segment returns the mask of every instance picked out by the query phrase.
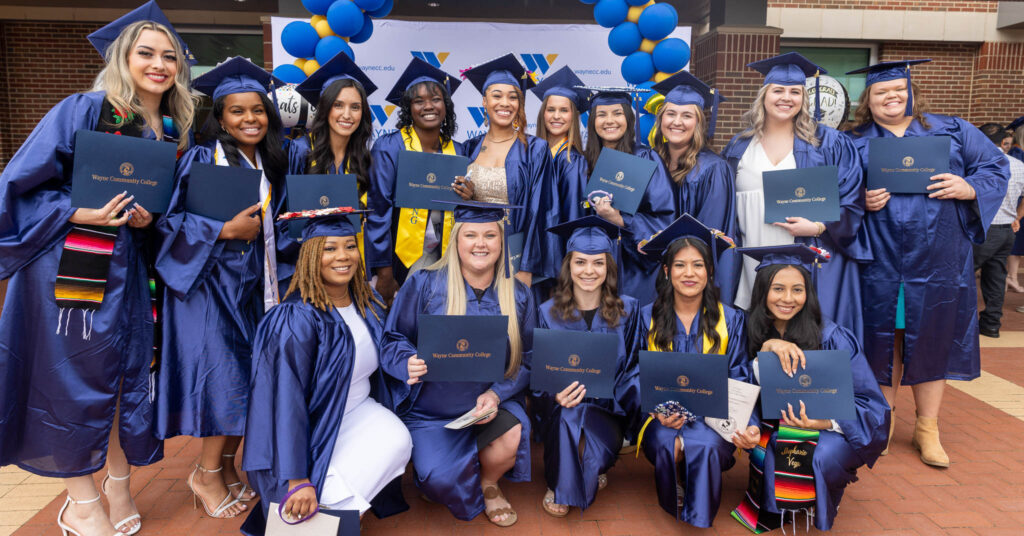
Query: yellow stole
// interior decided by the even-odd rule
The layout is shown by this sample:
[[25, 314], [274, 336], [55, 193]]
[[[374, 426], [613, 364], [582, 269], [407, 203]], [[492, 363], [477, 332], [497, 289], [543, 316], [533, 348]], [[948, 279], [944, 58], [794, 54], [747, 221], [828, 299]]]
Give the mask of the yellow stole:
[[[365, 260], [364, 247], [364, 241], [363, 228], [361, 223], [360, 230], [356, 236], [360, 258]], [[352, 207], [358, 209], [365, 208], [367, 205], [367, 193], [363, 192], [359, 197], [360, 207]], [[312, 136], [309, 136], [310, 148], [310, 153], [312, 153], [313, 147], [313, 141]], [[349, 175], [350, 171], [347, 163], [346, 162], [344, 173]], [[313, 159], [310, 163], [310, 168], [315, 167], [317, 162]]]
[[552, 157], [556, 157], [561, 151], [568, 148], [568, 137], [562, 139], [558, 144], [550, 147]]
[[[401, 208], [399, 216], [394, 247], [395, 253], [406, 268], [410, 267], [422, 256], [429, 211], [428, 209]], [[401, 129], [401, 134], [407, 151], [423, 152], [421, 143], [412, 126]], [[454, 223], [452, 211], [444, 211], [442, 242], [442, 252], [447, 249], [451, 230]], [[442, 147], [442, 154], [455, 155], [455, 145], [450, 141]]]
[[[716, 354], [724, 355], [728, 347], [728, 335], [723, 305], [718, 303], [719, 319], [715, 326], [715, 331], [718, 335], [721, 342]], [[654, 321], [652, 317], [649, 327], [647, 342], [649, 351], [659, 352], [664, 351], [672, 351], [672, 349], [661, 349], [655, 342], [653, 331]], [[638, 457], [644, 433], [647, 427], [655, 418], [649, 416], [640, 431], [638, 435], [636, 455]], [[703, 334], [702, 353], [706, 354], [710, 353], [713, 343], [706, 333]]]

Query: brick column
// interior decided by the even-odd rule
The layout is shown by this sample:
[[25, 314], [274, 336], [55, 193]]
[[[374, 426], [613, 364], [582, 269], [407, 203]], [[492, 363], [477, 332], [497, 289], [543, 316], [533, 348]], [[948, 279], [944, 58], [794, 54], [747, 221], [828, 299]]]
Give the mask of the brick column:
[[1005, 125], [1024, 113], [1024, 42], [986, 42], [981, 45], [975, 63], [970, 114], [969, 120], [978, 125], [988, 122], [996, 122]]
[[715, 140], [713, 145], [716, 150], [722, 149], [731, 137], [741, 130], [740, 116], [751, 106], [764, 78], [758, 73], [745, 66], [749, 63], [779, 54], [781, 29], [762, 26], [720, 26], [693, 39], [693, 48], [691, 70], [694, 75], [719, 90], [728, 101], [721, 104], [718, 115]]

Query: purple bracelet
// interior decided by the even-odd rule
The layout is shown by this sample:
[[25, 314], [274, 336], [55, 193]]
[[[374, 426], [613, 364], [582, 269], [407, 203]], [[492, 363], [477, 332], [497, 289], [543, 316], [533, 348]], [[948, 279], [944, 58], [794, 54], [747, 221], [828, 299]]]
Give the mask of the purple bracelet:
[[308, 487], [315, 487], [310, 483], [303, 483], [288, 491], [281, 501], [278, 508], [278, 513], [283, 522], [289, 525], [295, 525], [307, 521], [317, 514], [319, 510], [319, 504], [317, 504], [313, 511], [307, 516], [294, 521], [286, 520], [283, 514], [283, 508], [284, 506], [294, 493], [301, 489]]

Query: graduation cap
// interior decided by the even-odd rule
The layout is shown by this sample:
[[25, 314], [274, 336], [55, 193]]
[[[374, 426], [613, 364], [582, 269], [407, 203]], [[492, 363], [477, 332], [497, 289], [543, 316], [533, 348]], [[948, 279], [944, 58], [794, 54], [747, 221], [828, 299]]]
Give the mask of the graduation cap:
[[851, 71], [847, 72], [847, 75], [854, 74], [867, 73], [866, 82], [866, 87], [869, 87], [875, 83], [899, 79], [906, 79], [908, 96], [906, 105], [905, 116], [913, 116], [913, 99], [911, 81], [910, 66], [933, 61], [930, 59], [914, 59], [912, 60], [907, 60], [883, 62]]
[[737, 248], [737, 251], [759, 262], [754, 271], [758, 271], [765, 267], [773, 265], [809, 265], [820, 266], [820, 264], [829, 260], [831, 256], [826, 250], [800, 243], [782, 245], [755, 247], [745, 247]]
[[1024, 116], [1020, 116], [1008, 125], [1006, 128], [1012, 132], [1023, 125], [1024, 125]]
[[173, 36], [178, 40], [182, 50], [189, 65], [195, 65], [197, 61], [182, 38], [177, 33], [170, 22], [154, 0], [151, 0], [92, 33], [87, 37], [90, 42], [105, 59], [109, 47], [120, 35], [127, 26], [140, 21], [151, 21], [162, 25], [168, 28]]
[[595, 255], [603, 253], [614, 254], [621, 228], [613, 223], [596, 215], [588, 215], [577, 219], [547, 228], [548, 232], [554, 233], [567, 240], [566, 245], [566, 252], [577, 252], [588, 255]]
[[711, 248], [713, 263], [723, 251], [736, 246], [733, 240], [720, 231], [708, 227], [689, 214], [683, 214], [650, 239], [641, 243], [640, 249], [645, 255], [660, 254], [669, 248], [672, 243], [679, 239], [686, 238], [695, 238], [701, 240]]
[[315, 105], [324, 91], [333, 83], [342, 79], [350, 79], [362, 86], [367, 96], [376, 91], [377, 87], [363, 72], [356, 63], [344, 52], [340, 52], [318, 69], [304, 81], [296, 86], [295, 90], [309, 103]]
[[284, 85], [282, 81], [247, 59], [239, 56], [235, 56], [219, 64], [211, 70], [194, 80], [193, 87], [197, 90], [211, 97], [215, 100], [227, 95], [240, 93], [253, 92], [264, 94], [271, 92], [273, 87]]
[[385, 100], [400, 107], [402, 97], [408, 89], [418, 84], [426, 82], [433, 82], [439, 84], [451, 96], [457, 89], [461, 83], [459, 79], [419, 58], [414, 57], [389, 92]]
[[[454, 223], [481, 223], [502, 222], [506, 217], [506, 210], [521, 209], [525, 207], [518, 205], [512, 205], [466, 200], [454, 201], [437, 200], [433, 202], [454, 205], [453, 216]], [[505, 276], [510, 278], [509, 251], [509, 232], [506, 228], [503, 233], [504, 243], [504, 262]]]
[[335, 207], [331, 208], [283, 213], [278, 217], [278, 221], [309, 220], [302, 232], [302, 243], [317, 236], [330, 236], [337, 237], [354, 236], [359, 233], [360, 229], [353, 225], [348, 216], [352, 214], [367, 214], [369, 210], [360, 210], [349, 207]]
[[726, 100], [716, 89], [711, 88], [702, 81], [687, 71], [682, 71], [654, 85], [652, 89], [664, 96], [664, 103], [679, 105], [695, 104], [702, 109], [710, 106], [711, 112], [708, 129], [708, 138], [713, 137], [717, 120], [719, 104]]
[[514, 54], [510, 53], [461, 71], [461, 75], [472, 83], [482, 95], [489, 86], [496, 84], [506, 84], [518, 87], [523, 91], [530, 89], [536, 85], [531, 73], [517, 60]]
[[[596, 106], [616, 104], [622, 104], [633, 107], [634, 112], [634, 120], [638, 122], [640, 116], [639, 97], [639, 93], [647, 93], [652, 90], [642, 88], [634, 87], [594, 86], [576, 86], [577, 89], [585, 90], [591, 93], [587, 107], [590, 108]], [[638, 128], [636, 128], [636, 144], [642, 144], [642, 134]]]
[[827, 74], [827, 70], [815, 64], [802, 55], [796, 52], [790, 52], [748, 64], [747, 67], [754, 69], [765, 76], [763, 85], [772, 84], [787, 86], [798, 85], [803, 86], [809, 77], [815, 77], [815, 106], [814, 117], [816, 121], [821, 119], [820, 92], [820, 75]]
[[584, 113], [589, 107], [588, 99], [589, 93], [583, 89], [583, 82], [572, 70], [569, 66], [564, 66], [557, 71], [549, 75], [530, 90], [543, 102], [549, 97], [553, 95], [565, 97], [572, 101], [579, 113]]

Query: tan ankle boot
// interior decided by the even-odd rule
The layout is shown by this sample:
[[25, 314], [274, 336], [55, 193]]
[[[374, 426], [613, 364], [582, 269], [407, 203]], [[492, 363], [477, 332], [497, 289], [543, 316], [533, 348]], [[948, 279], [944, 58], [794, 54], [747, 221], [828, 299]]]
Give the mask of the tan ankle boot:
[[895, 408], [892, 408], [890, 414], [890, 422], [889, 433], [885, 449], [879, 454], [884, 456], [889, 454], [889, 451], [894, 432], [895, 422]]
[[926, 464], [938, 467], [949, 467], [950, 462], [948, 457], [940, 443], [937, 422], [937, 418], [927, 418], [918, 416], [916, 420], [912, 445], [921, 452], [920, 459]]

